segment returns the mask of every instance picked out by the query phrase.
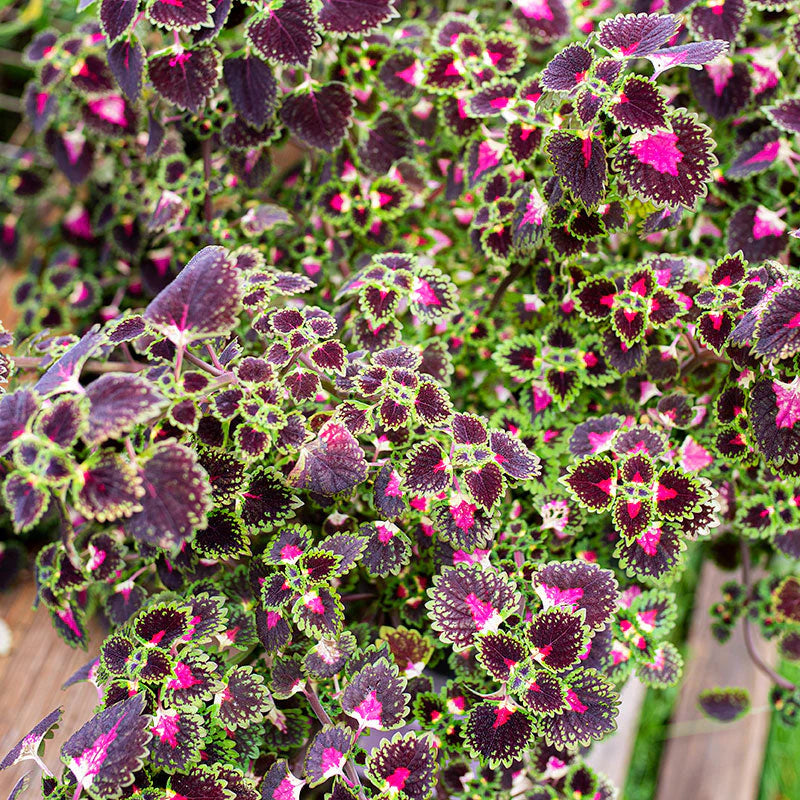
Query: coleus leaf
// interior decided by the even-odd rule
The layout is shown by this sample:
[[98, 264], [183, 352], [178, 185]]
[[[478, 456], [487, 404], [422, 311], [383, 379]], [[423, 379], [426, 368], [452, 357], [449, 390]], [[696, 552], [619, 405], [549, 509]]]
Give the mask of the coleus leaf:
[[325, 782], [336, 775], [343, 774], [343, 770], [353, 743], [353, 732], [344, 725], [326, 725], [315, 735], [306, 751], [304, 769], [309, 787], [315, 787]]
[[733, 159], [725, 174], [727, 178], [742, 179], [769, 169], [778, 159], [781, 146], [781, 136], [779, 131], [770, 127], [757, 132], [747, 140]]
[[385, 658], [381, 658], [374, 663], [366, 665], [353, 674], [342, 694], [341, 703], [343, 712], [357, 721], [359, 732], [365, 729], [390, 730], [401, 725], [409, 710], [409, 695], [404, 693], [406, 682], [398, 673], [397, 667]]
[[299, 800], [301, 788], [305, 785], [305, 781], [296, 778], [289, 769], [286, 759], [282, 758], [275, 762], [266, 773], [261, 784], [261, 793], [263, 800]]
[[612, 683], [595, 670], [587, 669], [574, 672], [567, 684], [566, 707], [562, 713], [544, 720], [540, 729], [546, 742], [554, 746], [570, 748], [579, 745], [586, 746], [594, 739], [600, 739], [616, 728], [617, 707], [619, 699]]
[[405, 510], [405, 504], [401, 487], [401, 476], [390, 462], [382, 467], [375, 480], [373, 491], [373, 501], [375, 506], [384, 517], [391, 520], [400, 515]]
[[90, 406], [87, 431], [82, 435], [88, 446], [95, 446], [108, 439], [120, 437], [132, 430], [134, 426], [144, 423], [158, 416], [166, 404], [166, 399], [153, 383], [138, 375], [112, 373], [104, 375], [92, 382], [86, 387], [85, 394], [89, 400]]
[[602, 511], [610, 507], [616, 491], [616, 465], [610, 460], [603, 456], [590, 456], [568, 467], [567, 474], [562, 480], [581, 505], [593, 511]]
[[141, 89], [145, 63], [146, 53], [141, 43], [136, 38], [120, 39], [108, 49], [108, 59], [109, 67], [122, 92], [130, 102], [135, 104], [138, 100]]
[[589, 134], [565, 131], [554, 131], [547, 140], [546, 148], [556, 173], [575, 198], [585, 206], [597, 205], [603, 197], [607, 178], [605, 149], [601, 140]]
[[99, 20], [101, 27], [107, 38], [109, 43], [113, 43], [124, 35], [131, 25], [137, 13], [138, 5], [138, 0], [101, 0], [99, 8]]
[[480, 467], [466, 472], [463, 477], [465, 488], [476, 505], [488, 512], [499, 502], [506, 488], [501, 469], [496, 462], [490, 462]]
[[249, 539], [247, 529], [241, 517], [233, 512], [225, 509], [213, 510], [209, 515], [206, 527], [196, 533], [193, 542], [194, 551], [202, 558], [217, 560], [227, 560], [250, 554]]
[[672, 131], [660, 130], [652, 132], [642, 131], [636, 133], [618, 149], [614, 158], [614, 166], [636, 194], [646, 200], [672, 207], [680, 205], [692, 210], [700, 198], [705, 195], [712, 170], [718, 163], [713, 153], [713, 142], [708, 128], [697, 121], [695, 117], [683, 111], [676, 111], [671, 118]]
[[412, 283], [409, 298], [410, 311], [424, 322], [435, 323], [446, 320], [458, 311], [455, 301], [457, 290], [451, 279], [437, 269], [426, 267], [417, 267]]
[[593, 62], [592, 53], [580, 44], [574, 44], [566, 47], [549, 62], [542, 73], [540, 79], [542, 88], [557, 91], [571, 91], [583, 81]]
[[350, 490], [364, 481], [367, 475], [367, 465], [363, 451], [355, 438], [344, 425], [331, 421], [322, 427], [314, 440], [302, 447], [297, 461], [288, 478], [290, 484], [324, 496], [331, 496], [337, 493]]
[[282, 612], [275, 610], [265, 610], [258, 607], [255, 612], [257, 636], [266, 653], [271, 655], [282, 649], [291, 642], [291, 629]]
[[95, 519], [100, 522], [107, 522], [140, 510], [139, 498], [143, 495], [144, 489], [137, 469], [118, 454], [109, 450], [101, 450], [81, 465], [73, 480], [73, 499], [76, 510], [88, 519]]
[[201, 761], [201, 751], [207, 732], [201, 716], [191, 711], [172, 708], [165, 708], [155, 711], [151, 728], [153, 736], [150, 743], [150, 757], [154, 764], [168, 772], [182, 772]]
[[512, 704], [502, 703], [498, 705], [488, 702], [484, 702], [471, 707], [464, 729], [464, 740], [472, 756], [480, 759], [481, 763], [493, 768], [500, 766], [509, 766], [528, 750], [534, 733], [534, 726], [527, 714]]
[[337, 639], [329, 638], [320, 640], [303, 658], [302, 667], [306, 674], [318, 680], [332, 677], [339, 674], [345, 667], [357, 649], [358, 645], [354, 635], [348, 631], [344, 631]]
[[362, 162], [370, 171], [380, 175], [387, 173], [394, 163], [406, 157], [410, 156], [413, 151], [413, 142], [412, 135], [400, 116], [393, 112], [383, 112], [372, 122], [366, 141], [359, 147], [358, 154]]
[[281, 3], [272, 3], [268, 9], [252, 17], [246, 27], [245, 36], [259, 54], [268, 60], [287, 66], [308, 67], [316, 46], [320, 41], [316, 28], [310, 0], [285, 0]]
[[564, 670], [576, 663], [586, 649], [588, 642], [588, 631], [583, 622], [583, 614], [571, 612], [562, 606], [554, 606], [544, 610], [532, 618], [526, 629], [526, 640], [529, 644], [532, 652], [532, 658], [539, 663], [556, 671]]
[[658, 580], [672, 572], [680, 562], [680, 555], [687, 547], [678, 530], [671, 527], [657, 524], [651, 526], [639, 536], [630, 541], [621, 538], [614, 552], [615, 557], [620, 558], [620, 564], [631, 577], [646, 578]]
[[546, 607], [562, 605], [584, 610], [586, 614], [585, 623], [591, 628], [596, 630], [602, 627], [612, 616], [617, 606], [618, 598], [618, 585], [613, 573], [596, 565], [581, 561], [565, 562], [554, 561], [540, 567], [533, 578], [534, 588]]
[[191, 48], [175, 51], [171, 50], [165, 54], [151, 56], [148, 61], [148, 75], [155, 89], [161, 96], [181, 109], [195, 113], [201, 110], [213, 93], [219, 81], [221, 63], [218, 52], [213, 46], [198, 45]]
[[178, 546], [196, 530], [206, 525], [206, 514], [210, 506], [208, 484], [206, 474], [196, 463], [193, 452], [181, 445], [168, 442], [156, 445], [143, 467], [142, 481], [145, 491], [140, 500], [142, 510], [132, 515], [124, 524], [129, 534], [138, 540], [169, 549]]
[[411, 560], [411, 542], [406, 535], [394, 524], [385, 520], [362, 524], [359, 529], [359, 534], [367, 540], [362, 562], [368, 573], [374, 577], [385, 577], [391, 574], [396, 575]]
[[789, 98], [765, 109], [766, 113], [775, 124], [782, 129], [794, 133], [800, 133], [800, 98]]
[[494, 455], [494, 459], [502, 472], [511, 477], [520, 480], [530, 480], [540, 475], [540, 458], [529, 451], [522, 441], [503, 431], [491, 431], [489, 439], [489, 447]]
[[40, 748], [45, 738], [59, 725], [63, 712], [63, 708], [57, 708], [39, 722], [6, 754], [0, 763], [0, 770], [13, 766], [21, 761], [38, 757]]
[[209, 246], [198, 252], [171, 283], [152, 300], [145, 310], [144, 317], [153, 327], [164, 335], [178, 347], [184, 347], [191, 342], [214, 336], [223, 336], [229, 333], [238, 322], [238, 316], [241, 306], [241, 289], [238, 270], [228, 256], [228, 252], [223, 247]]
[[474, 639], [477, 652], [477, 659], [487, 672], [496, 680], [502, 682], [508, 681], [515, 666], [525, 660], [530, 652], [530, 647], [520, 638], [511, 634], [499, 632], [481, 634]]
[[2, 492], [4, 504], [10, 513], [15, 532], [21, 533], [30, 529], [39, 521], [49, 506], [50, 494], [41, 484], [37, 477], [17, 472], [10, 472], [2, 485]]
[[705, 39], [721, 39], [733, 43], [736, 39], [739, 31], [748, 11], [747, 3], [743, 0], [725, 0], [719, 5], [698, 4], [691, 10], [690, 21], [691, 27]]
[[152, 736], [152, 717], [143, 714], [145, 707], [145, 694], [141, 692], [100, 712], [91, 719], [62, 746], [61, 759], [76, 778], [78, 785], [98, 800], [120, 796], [121, 790], [132, 784], [147, 755], [147, 746]]
[[735, 116], [750, 102], [752, 83], [747, 65], [740, 62], [734, 63], [727, 59], [717, 59], [714, 63], [693, 71], [689, 74], [689, 82], [698, 104], [714, 119], [723, 119]]
[[461, 549], [470, 552], [477, 548], [487, 547], [492, 538], [493, 532], [491, 516], [478, 509], [477, 505], [470, 502], [461, 495], [453, 495], [448, 503], [435, 509], [433, 513], [435, 530], [441, 539], [457, 550]]
[[310, 636], [315, 637], [323, 636], [330, 638], [338, 636], [341, 631], [344, 620], [344, 608], [338, 593], [332, 589], [317, 585], [307, 591], [297, 599], [292, 609], [292, 618], [299, 628]]
[[776, 615], [780, 621], [792, 623], [796, 623], [800, 622], [800, 580], [793, 576], [789, 576], [783, 580], [773, 594], [773, 605]]
[[512, 668], [509, 686], [510, 691], [521, 700], [526, 709], [536, 714], [550, 717], [561, 712], [566, 706], [566, 687], [562, 680], [551, 672], [545, 669], [536, 669], [532, 660], [526, 660]]
[[232, 103], [242, 118], [259, 129], [267, 124], [277, 105], [277, 85], [270, 67], [257, 57], [252, 55], [229, 58], [223, 62], [223, 76], [230, 93]]
[[675, 685], [681, 678], [683, 663], [683, 659], [673, 642], [661, 642], [648, 657], [638, 663], [636, 670], [636, 675], [645, 685], [655, 688], [663, 688]]
[[398, 733], [391, 739], [385, 739], [368, 754], [366, 765], [366, 774], [369, 779], [380, 791], [397, 797], [401, 800], [426, 800], [431, 794], [436, 783], [437, 761], [437, 754], [430, 737], [422, 737], [411, 731], [404, 734]]
[[427, 663], [434, 651], [433, 646], [429, 640], [417, 630], [406, 628], [402, 626], [395, 628], [385, 626], [380, 629], [380, 638], [388, 643], [394, 662], [405, 679], [411, 679], [422, 673]]
[[619, 123], [635, 130], [652, 130], [668, 128], [668, 114], [666, 101], [655, 83], [646, 78], [638, 76], [632, 76], [626, 80], [618, 94], [608, 108], [610, 112]]
[[645, 57], [653, 64], [655, 69], [653, 79], [672, 67], [680, 65], [694, 67], [699, 67], [712, 61], [728, 50], [728, 42], [719, 40], [700, 42], [691, 42], [678, 46], [670, 47], [658, 50]]
[[[185, 772], [173, 775], [169, 780], [167, 791], [174, 795], [191, 800], [228, 800], [233, 792], [225, 788], [230, 785], [228, 777], [223, 777], [223, 770], [218, 766], [209, 766], [201, 764], [192, 767]], [[246, 798], [247, 794], [243, 790], [241, 793], [237, 791], [235, 796]], [[230, 774], [230, 769], [224, 771]]]
[[751, 705], [749, 693], [746, 689], [738, 687], [718, 687], [701, 691], [698, 700], [698, 704], [703, 713], [712, 718], [721, 722], [732, 722], [748, 713]]
[[515, 7], [514, 15], [523, 29], [530, 33], [538, 43], [549, 44], [566, 35], [570, 26], [570, 14], [562, 0], [512, 0]]
[[414, 446], [409, 453], [409, 459], [403, 477], [403, 485], [405, 489], [415, 494], [430, 496], [437, 494], [447, 489], [452, 480], [452, 469], [441, 448], [437, 442], [423, 442]]
[[779, 360], [789, 358], [800, 352], [800, 289], [792, 286], [785, 286], [772, 294], [756, 322], [754, 337], [753, 352], [764, 359]]
[[619, 52], [622, 56], [633, 57], [646, 56], [656, 51], [677, 32], [680, 24], [678, 18], [671, 14], [660, 15], [656, 14], [621, 14], [611, 19], [604, 20], [600, 25], [598, 36], [598, 43], [607, 50]]
[[398, 16], [393, 0], [322, 0], [322, 7], [318, 13], [317, 19], [322, 28], [330, 33], [342, 35], [366, 34], [390, 19]]
[[275, 707], [262, 676], [254, 672], [252, 666], [235, 666], [224, 676], [222, 689], [215, 694], [218, 720], [229, 730], [234, 730], [238, 727], [247, 727], [261, 721], [265, 715]]
[[761, 378], [752, 385], [747, 404], [749, 417], [755, 442], [759, 449], [769, 461], [781, 463], [787, 460], [794, 461], [800, 453], [800, 428], [797, 424], [800, 419], [800, 381], [797, 377], [789, 383]]
[[273, 468], [261, 466], [255, 469], [251, 474], [250, 481], [241, 493], [242, 498], [241, 513], [244, 522], [263, 531], [269, 531], [294, 516], [296, 509], [302, 505], [302, 501], [286, 486]]
[[461, 565], [446, 569], [434, 578], [433, 585], [428, 591], [430, 599], [426, 605], [433, 629], [440, 633], [441, 640], [460, 649], [470, 646], [477, 634], [497, 631], [503, 619], [518, 613], [521, 599], [512, 581], [503, 573], [485, 570], [478, 565]]
[[0, 400], [0, 454], [4, 455], [10, 451], [13, 446], [14, 440], [26, 432], [29, 421], [38, 408], [38, 402], [36, 394], [28, 389], [18, 389], [12, 393], [4, 394]]
[[354, 100], [344, 83], [332, 82], [319, 87], [314, 87], [291, 94], [284, 99], [280, 112], [280, 119], [294, 135], [307, 145], [331, 152], [340, 145], [351, 123], [354, 104]]
[[211, 22], [212, 5], [209, 0], [180, 0], [179, 4], [171, 0], [149, 0], [147, 7], [147, 15], [149, 20], [156, 25], [171, 30], [192, 30], [202, 27], [208, 27]]

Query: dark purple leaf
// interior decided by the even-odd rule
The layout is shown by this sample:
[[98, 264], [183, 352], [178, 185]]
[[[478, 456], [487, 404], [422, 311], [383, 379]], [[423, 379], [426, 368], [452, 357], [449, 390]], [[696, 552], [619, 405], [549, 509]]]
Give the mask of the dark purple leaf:
[[95, 148], [80, 131], [69, 131], [61, 133], [54, 128], [49, 128], [45, 133], [44, 141], [46, 146], [59, 168], [73, 185], [79, 184], [86, 180], [94, 165]]
[[562, 605], [578, 609], [583, 609], [586, 613], [586, 623], [590, 628], [599, 629], [610, 619], [617, 606], [618, 586], [613, 573], [596, 565], [580, 561], [571, 562], [551, 562], [539, 568], [533, 580], [536, 591], [542, 599], [546, 607]]
[[689, 73], [689, 82], [698, 104], [713, 118], [720, 120], [735, 116], [745, 108], [750, 100], [752, 83], [747, 65], [740, 62], [734, 64], [729, 59], [719, 59], [714, 63]]
[[220, 59], [215, 47], [199, 45], [192, 48], [153, 56], [148, 60], [148, 75], [158, 93], [181, 109], [198, 113], [211, 96], [219, 81], [220, 67]]
[[411, 450], [403, 479], [403, 488], [412, 493], [428, 496], [437, 494], [447, 488], [452, 480], [452, 469], [439, 444], [433, 441], [416, 444]]
[[385, 739], [369, 753], [366, 764], [366, 774], [369, 779], [379, 790], [382, 794], [395, 795], [404, 800], [426, 800], [430, 795], [436, 783], [437, 769], [437, 752], [430, 738], [423, 738], [413, 731], [404, 734], [398, 733], [391, 740]]
[[261, 60], [252, 55], [226, 59], [223, 63], [223, 76], [228, 87], [233, 105], [241, 116], [250, 124], [258, 128], [267, 124], [277, 105], [277, 85], [270, 67]]
[[728, 42], [719, 40], [700, 42], [689, 42], [679, 46], [665, 48], [654, 52], [645, 56], [653, 63], [655, 70], [653, 79], [665, 71], [675, 66], [701, 66], [712, 61], [728, 49]]
[[710, 135], [710, 130], [684, 111], [678, 111], [671, 117], [672, 131], [638, 132], [619, 148], [614, 158], [615, 167], [637, 195], [647, 200], [672, 207], [682, 205], [691, 210], [706, 192], [706, 185], [710, 181], [712, 170], [718, 163], [713, 153], [713, 142]]
[[46, 716], [9, 751], [0, 762], [0, 771], [29, 758], [39, 755], [39, 749], [46, 736], [59, 725], [63, 712], [63, 708], [57, 708]]
[[254, 672], [252, 666], [234, 666], [223, 679], [224, 689], [216, 695], [218, 705], [217, 716], [226, 729], [234, 730], [238, 727], [247, 727], [262, 720], [264, 715], [273, 709], [274, 705], [262, 676]]
[[238, 322], [238, 314], [241, 303], [241, 289], [238, 270], [228, 258], [228, 252], [223, 247], [209, 246], [197, 253], [171, 283], [155, 297], [147, 307], [144, 314], [145, 319], [179, 348], [199, 339], [228, 334]]
[[471, 754], [490, 767], [509, 766], [527, 752], [534, 734], [534, 726], [527, 714], [512, 705], [483, 702], [471, 708], [464, 729], [464, 738]]
[[652, 130], [668, 127], [668, 115], [666, 101], [656, 85], [648, 79], [637, 76], [632, 76], [626, 80], [616, 98], [609, 108], [610, 112], [621, 124], [636, 130]]
[[111, 521], [123, 516], [129, 516], [140, 509], [139, 499], [144, 491], [136, 468], [113, 451], [104, 450], [92, 455], [89, 460], [81, 465], [81, 472], [75, 477], [73, 495], [76, 510], [88, 519], [94, 519], [100, 522]]
[[544, 666], [556, 671], [564, 670], [575, 664], [586, 649], [588, 641], [588, 629], [584, 626], [582, 616], [569, 611], [562, 606], [553, 606], [534, 616], [526, 629], [526, 638], [532, 650], [532, 658]]
[[147, 745], [152, 737], [150, 726], [153, 718], [143, 714], [145, 706], [145, 693], [139, 693], [98, 713], [64, 744], [61, 750], [61, 759], [76, 778], [77, 783], [97, 797], [117, 797], [121, 789], [131, 785], [135, 779], [135, 773], [141, 768], [147, 754]]
[[336, 775], [341, 775], [347, 762], [349, 753], [353, 743], [353, 732], [344, 725], [324, 726], [313, 738], [306, 752], [304, 770], [308, 780], [308, 787], [314, 787], [320, 785]]
[[520, 639], [513, 635], [501, 632], [487, 633], [474, 638], [478, 660], [487, 671], [496, 681], [507, 682], [511, 676], [512, 670], [530, 654], [530, 647]]
[[372, 577], [385, 577], [391, 574], [397, 575], [403, 567], [408, 564], [411, 558], [411, 543], [406, 535], [394, 523], [383, 521], [378, 521], [370, 523], [365, 523], [359, 529], [359, 534], [367, 540], [366, 548], [361, 562]]
[[332, 82], [319, 87], [293, 93], [285, 98], [280, 111], [280, 117], [282, 121], [296, 137], [306, 144], [330, 152], [337, 148], [341, 143], [351, 122], [354, 100], [346, 86], [342, 83]]
[[625, 56], [646, 56], [657, 50], [676, 33], [679, 27], [679, 20], [671, 14], [662, 15], [654, 14], [622, 14], [602, 22], [599, 29], [598, 42], [601, 46], [609, 50], [615, 50]]
[[269, 60], [288, 66], [308, 67], [316, 45], [321, 41], [317, 32], [310, 0], [286, 0], [281, 5], [258, 14], [251, 18], [246, 28], [245, 35], [257, 53]]
[[350, 679], [341, 696], [341, 705], [343, 712], [357, 721], [359, 732], [365, 729], [390, 730], [400, 726], [408, 712], [409, 695], [405, 694], [406, 680], [400, 677], [396, 666], [383, 658], [361, 668]]
[[358, 155], [365, 167], [372, 172], [382, 175], [386, 173], [395, 162], [411, 155], [413, 148], [412, 135], [399, 115], [393, 112], [383, 112], [370, 125], [366, 141], [359, 147]]
[[205, 524], [207, 511], [210, 505], [208, 481], [205, 472], [196, 464], [193, 452], [179, 444], [169, 442], [156, 445], [143, 468], [143, 483], [145, 492], [140, 501], [142, 509], [125, 522], [125, 527], [130, 535], [141, 541], [169, 549], [175, 548]]
[[201, 758], [201, 749], [207, 733], [202, 717], [191, 711], [172, 708], [159, 709], [154, 715], [151, 730], [153, 737], [150, 743], [150, 756], [152, 763], [168, 772], [184, 772], [191, 766], [199, 762]]
[[727, 178], [738, 179], [749, 177], [769, 169], [778, 159], [780, 151], [780, 131], [770, 127], [755, 133], [741, 148], [738, 153], [733, 159], [725, 174]]
[[733, 43], [736, 39], [739, 31], [748, 11], [747, 3], [743, 0], [726, 0], [718, 4], [698, 4], [692, 10], [690, 18], [691, 26], [705, 40], [721, 39]]
[[307, 489], [314, 493], [329, 496], [352, 489], [367, 478], [367, 465], [363, 451], [355, 438], [344, 426], [335, 422], [329, 422], [322, 427], [314, 440], [302, 447], [297, 461], [288, 478], [290, 484], [297, 487]]
[[394, 7], [394, 0], [321, 0], [322, 7], [318, 14], [318, 20], [323, 29], [333, 34], [365, 34], [377, 28], [383, 23], [398, 15]]
[[731, 722], [747, 714], [750, 709], [750, 697], [747, 690], [739, 687], [727, 687], [723, 688], [704, 689], [699, 696], [698, 703], [701, 710], [710, 717], [721, 722]]
[[35, 477], [17, 472], [11, 472], [3, 483], [2, 492], [4, 503], [10, 513], [15, 532], [19, 533], [29, 530], [39, 521], [47, 509], [50, 497], [49, 493]]
[[136, 15], [138, 7], [138, 0], [101, 0], [99, 10], [99, 21], [109, 43], [112, 43], [124, 35], [131, 25]]
[[512, 581], [502, 573], [488, 570], [476, 565], [461, 565], [451, 568], [445, 568], [442, 573], [434, 578], [433, 586], [429, 591], [430, 600], [426, 605], [433, 629], [440, 632], [440, 639], [460, 649], [470, 646], [477, 634], [496, 631], [505, 618], [519, 611], [520, 598]]
[[606, 166], [605, 149], [601, 140], [592, 136], [564, 131], [555, 131], [548, 140], [546, 147], [556, 173], [577, 200], [587, 206], [596, 205], [602, 199], [606, 183]]
[[776, 125], [784, 130], [794, 133], [800, 133], [800, 99], [796, 98], [791, 98], [782, 101], [775, 105], [765, 109], [768, 115]]
[[158, 416], [166, 403], [166, 399], [155, 386], [141, 376], [129, 374], [106, 374], [87, 385], [86, 394], [90, 402], [88, 429], [82, 436], [91, 447], [111, 438], [115, 438], [127, 433], [136, 425], [141, 424]]
[[212, 5], [208, 0], [170, 0], [149, 0], [147, 10], [147, 15], [150, 21], [157, 25], [167, 29], [190, 30], [209, 26], [211, 22]]
[[580, 44], [573, 44], [565, 48], [550, 61], [541, 75], [541, 84], [543, 88], [558, 91], [570, 91], [582, 82], [593, 61], [591, 52]]
[[[12, 449], [15, 440], [27, 430], [29, 421], [37, 409], [38, 403], [36, 394], [28, 389], [18, 389], [12, 393], [3, 395], [0, 399], [0, 455], [4, 455]], [[42, 422], [38, 425], [42, 428]]]

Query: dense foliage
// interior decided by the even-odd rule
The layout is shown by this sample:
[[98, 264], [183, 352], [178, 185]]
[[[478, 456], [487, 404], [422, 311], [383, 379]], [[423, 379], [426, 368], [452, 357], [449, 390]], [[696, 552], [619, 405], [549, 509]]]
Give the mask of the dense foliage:
[[[676, 613], [671, 584], [696, 538], [719, 564], [742, 571], [713, 609], [713, 634], [722, 642], [741, 619], [754, 660], [775, 679], [774, 704], [790, 722], [800, 706], [800, 690], [761, 661], [752, 628], [779, 640], [786, 658], [800, 658], [800, 436], [800, 274], [794, 269], [800, 100], [794, 97], [800, 24], [782, 2], [734, 0], [624, 4], [546, 0], [456, 3], [403, 0], [83, 0], [74, 30], [36, 32], [24, 53], [35, 74], [24, 94], [31, 146], [4, 150], [0, 254], [28, 272], [14, 292], [21, 318], [15, 332], [3, 332], [0, 464], [6, 531], [0, 564], [8, 572], [34, 535], [38, 599], [67, 643], [86, 647], [88, 616], [99, 615], [110, 626], [99, 655], [66, 682], [91, 681], [98, 688], [97, 714], [62, 747], [63, 775], [54, 778], [41, 759], [41, 742], [61, 717], [55, 710], [7, 755], [0, 768], [31, 758], [43, 767], [43, 797], [256, 799], [611, 798], [615, 789], [583, 761], [584, 748], [614, 730], [619, 688], [631, 675], [656, 688], [677, 682], [683, 664], [668, 634]], [[735, 719], [750, 706], [736, 687], [704, 692], [700, 706], [717, 719]], [[757, 581], [750, 562], [770, 567]]]

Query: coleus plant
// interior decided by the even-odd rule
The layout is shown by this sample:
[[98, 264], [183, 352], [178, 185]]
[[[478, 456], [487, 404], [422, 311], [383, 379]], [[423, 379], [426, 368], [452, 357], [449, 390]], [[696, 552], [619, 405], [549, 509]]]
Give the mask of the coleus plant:
[[[22, 315], [16, 335], [2, 331], [4, 394], [0, 400], [0, 470], [10, 538], [53, 534], [34, 556], [39, 600], [68, 644], [86, 647], [88, 615], [100, 614], [110, 625], [98, 657], [66, 682], [90, 681], [99, 689], [96, 715], [62, 747], [59, 778], [44, 763], [40, 744], [60, 715], [49, 714], [1, 763], [32, 760], [42, 768], [45, 797], [258, 798], [454, 797], [609, 798], [615, 789], [583, 759], [585, 748], [614, 730], [619, 687], [632, 673], [651, 687], [673, 685], [680, 676], [681, 654], [669, 637], [676, 610], [670, 586], [691, 546], [743, 572], [715, 606], [713, 634], [723, 640], [741, 619], [754, 660], [775, 679], [774, 706], [791, 722], [800, 706], [800, 691], [761, 660], [751, 632], [755, 625], [790, 658], [800, 658], [800, 584], [790, 564], [799, 557], [800, 281], [791, 265], [797, 222], [794, 135], [800, 131], [797, 99], [781, 93], [796, 71], [800, 27], [782, 3], [670, 4], [668, 9], [587, 3], [576, 18], [561, 0], [472, 3], [470, 14], [421, 2], [274, 0], [268, 4], [99, 0], [70, 33], [41, 32], [25, 51], [35, 73], [24, 100], [35, 139], [4, 166], [2, 254], [30, 267], [14, 294]], [[717, 719], [735, 719], [750, 706], [740, 689], [704, 693], [700, 707]], [[752, 580], [754, 558], [771, 566], [767, 578]]]

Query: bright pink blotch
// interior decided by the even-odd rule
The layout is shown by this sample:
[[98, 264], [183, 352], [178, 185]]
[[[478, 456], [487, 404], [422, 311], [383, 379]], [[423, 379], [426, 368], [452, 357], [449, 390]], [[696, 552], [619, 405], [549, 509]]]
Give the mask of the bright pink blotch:
[[661, 132], [649, 133], [646, 137], [632, 142], [631, 150], [634, 155], [641, 163], [652, 167], [658, 172], [663, 174], [678, 175], [678, 165], [683, 158], [683, 153], [677, 148], [678, 136], [672, 132], [663, 131]]
[[338, 771], [343, 761], [343, 754], [334, 747], [328, 747], [323, 750], [321, 767], [322, 767], [323, 774], [331, 774]]
[[494, 710], [496, 718], [492, 727], [495, 729], [504, 725], [513, 714], [513, 711], [504, 706], [500, 706]]
[[538, 20], [553, 20], [553, 13], [549, 6], [547, 0], [518, 0], [519, 11], [527, 18]]
[[566, 696], [567, 703], [572, 711], [583, 714], [588, 710], [588, 706], [583, 704], [572, 690], [568, 690]]
[[157, 717], [156, 723], [151, 729], [161, 742], [166, 742], [173, 749], [178, 745], [177, 734], [180, 732], [178, 712], [166, 712], [161, 716]]
[[388, 785], [397, 790], [402, 790], [404, 787], [408, 778], [410, 777], [411, 773], [407, 768], [399, 767], [389, 776], [385, 779]]
[[473, 592], [466, 596], [465, 601], [469, 609], [478, 630], [482, 630], [495, 617], [496, 612], [491, 603], [482, 601]]

